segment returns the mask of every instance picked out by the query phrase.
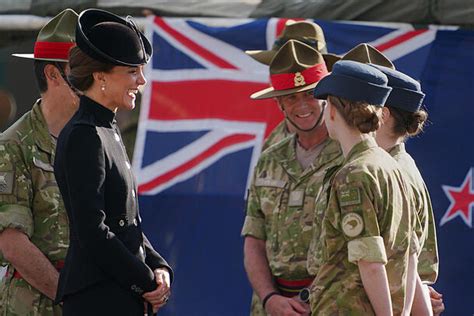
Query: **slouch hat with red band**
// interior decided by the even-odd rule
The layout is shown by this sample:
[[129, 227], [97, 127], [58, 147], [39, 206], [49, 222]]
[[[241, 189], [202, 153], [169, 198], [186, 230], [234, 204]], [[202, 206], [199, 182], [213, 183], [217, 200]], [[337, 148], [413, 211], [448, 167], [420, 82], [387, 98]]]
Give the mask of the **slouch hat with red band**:
[[67, 8], [53, 18], [40, 30], [35, 43], [33, 54], [12, 54], [13, 56], [23, 58], [38, 60], [64, 62], [68, 62], [68, 57], [69, 51], [75, 44], [75, 31], [78, 18], [78, 14], [74, 10]]
[[262, 90], [254, 93], [251, 96], [252, 99], [263, 99], [292, 94], [313, 89], [322, 78], [328, 74], [323, 56], [316, 50], [305, 44], [295, 40], [289, 40], [277, 53], [269, 66], [271, 87]]

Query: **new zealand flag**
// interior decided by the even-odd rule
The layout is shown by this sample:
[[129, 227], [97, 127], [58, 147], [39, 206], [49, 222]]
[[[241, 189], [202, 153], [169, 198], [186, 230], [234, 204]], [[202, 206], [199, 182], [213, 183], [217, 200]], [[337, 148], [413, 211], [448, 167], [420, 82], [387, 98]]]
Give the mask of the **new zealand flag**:
[[[249, 94], [268, 86], [268, 68], [247, 56], [244, 50], [269, 49], [284, 26], [285, 19], [242, 20], [222, 19], [184, 19], [152, 17], [146, 25], [147, 36], [153, 43], [155, 53], [147, 69], [148, 85], [144, 94], [135, 151], [134, 166], [138, 178], [141, 210], [145, 229], [150, 239], [176, 270], [171, 300], [162, 311], [161, 315], [247, 315], [249, 310], [251, 292], [243, 267], [241, 229], [244, 217], [245, 192], [264, 139], [283, 118], [274, 100], [250, 101]], [[316, 21], [324, 30], [330, 53], [343, 54], [361, 42], [371, 43], [391, 59], [398, 69], [420, 80], [427, 95], [426, 104], [432, 123], [421, 137], [409, 141], [407, 147], [416, 159], [431, 192], [437, 222], [440, 253], [440, 279], [434, 287], [444, 294], [447, 315], [471, 315], [474, 311], [474, 268], [472, 217], [474, 198], [472, 170], [474, 151], [468, 144], [473, 134], [470, 128], [474, 110], [474, 32], [447, 28], [428, 27], [417, 29], [408, 24], [355, 23]]]

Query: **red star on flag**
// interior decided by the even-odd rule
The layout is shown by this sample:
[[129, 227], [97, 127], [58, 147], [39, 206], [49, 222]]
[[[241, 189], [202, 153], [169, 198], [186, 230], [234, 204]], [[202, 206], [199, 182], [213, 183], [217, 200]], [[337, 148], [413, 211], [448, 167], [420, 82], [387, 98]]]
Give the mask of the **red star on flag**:
[[457, 216], [460, 216], [466, 224], [470, 227], [472, 227], [472, 208], [474, 205], [474, 190], [472, 190], [472, 169], [470, 169], [467, 174], [461, 186], [457, 187], [450, 186], [444, 185], [442, 187], [444, 191], [451, 203], [446, 212], [441, 220], [440, 224], [441, 226], [450, 221]]

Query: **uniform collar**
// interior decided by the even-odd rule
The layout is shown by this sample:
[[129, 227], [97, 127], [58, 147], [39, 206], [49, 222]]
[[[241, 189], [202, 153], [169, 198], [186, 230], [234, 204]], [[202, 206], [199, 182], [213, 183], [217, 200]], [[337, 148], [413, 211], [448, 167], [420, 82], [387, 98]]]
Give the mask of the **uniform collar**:
[[346, 163], [354, 159], [360, 155], [360, 153], [361, 153], [371, 148], [378, 147], [377, 143], [373, 137], [372, 137], [365, 139], [356, 144], [350, 151], [347, 156], [345, 160], [345, 164]]
[[84, 95], [80, 97], [80, 107], [88, 112], [92, 113], [97, 121], [101, 123], [108, 123], [112, 124], [115, 120], [115, 113], [107, 108], [86, 96], [85, 97]]
[[55, 145], [49, 131], [46, 121], [42, 112], [40, 104], [41, 104], [41, 99], [38, 99], [34, 105], [31, 111], [31, 123], [34, 131], [33, 136], [38, 147], [43, 151], [53, 155], [55, 150]]
[[296, 148], [297, 136], [295, 133], [291, 138], [289, 146], [280, 147], [283, 149], [280, 153], [280, 159], [282, 166], [290, 176], [291, 176], [295, 179], [302, 179], [309, 175], [310, 175], [319, 170], [335, 158], [342, 157], [342, 152], [339, 143], [329, 138], [329, 137], [321, 143], [322, 149], [319, 155], [316, 157], [314, 162], [307, 168], [303, 170], [296, 157]]
[[405, 143], [400, 143], [394, 146], [388, 151], [389, 153], [392, 157], [398, 155], [398, 154], [406, 152], [405, 147]]

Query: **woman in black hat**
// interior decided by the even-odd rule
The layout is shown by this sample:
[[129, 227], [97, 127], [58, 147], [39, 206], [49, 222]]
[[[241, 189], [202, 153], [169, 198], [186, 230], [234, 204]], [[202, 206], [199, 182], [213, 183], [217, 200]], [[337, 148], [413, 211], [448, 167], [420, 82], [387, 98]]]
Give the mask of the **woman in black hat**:
[[63, 315], [143, 315], [147, 307], [152, 306], [154, 311], [167, 302], [173, 272], [165, 260], [155, 251], [142, 232], [135, 181], [115, 119], [116, 110], [132, 110], [135, 106], [136, 95], [140, 86], [146, 83], [143, 73], [143, 65], [147, 63], [152, 53], [151, 45], [130, 18], [126, 20], [106, 11], [91, 9], [80, 14], [76, 31], [77, 46], [70, 51], [71, 83], [82, 92], [79, 109], [60, 134], [57, 147], [55, 163], [55, 174], [69, 216], [70, 234], [70, 244], [64, 268], [61, 272], [56, 301], [63, 302]]

